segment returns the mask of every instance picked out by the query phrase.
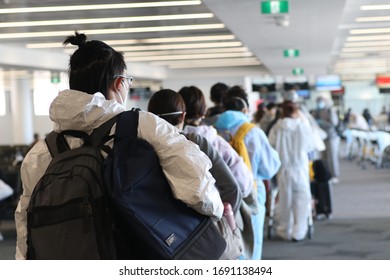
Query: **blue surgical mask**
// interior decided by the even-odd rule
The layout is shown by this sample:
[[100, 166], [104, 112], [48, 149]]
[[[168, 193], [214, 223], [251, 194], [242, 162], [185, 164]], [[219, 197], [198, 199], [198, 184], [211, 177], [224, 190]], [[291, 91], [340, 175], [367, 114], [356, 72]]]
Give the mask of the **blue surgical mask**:
[[319, 109], [324, 109], [325, 107], [325, 103], [322, 101], [320, 101], [320, 103], [319, 101], [317, 105]]

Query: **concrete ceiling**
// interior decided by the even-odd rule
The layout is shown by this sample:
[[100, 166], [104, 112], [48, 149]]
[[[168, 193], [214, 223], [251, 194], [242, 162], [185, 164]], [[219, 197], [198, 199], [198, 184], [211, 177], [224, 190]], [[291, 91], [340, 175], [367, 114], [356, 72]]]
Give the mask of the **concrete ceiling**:
[[[296, 0], [289, 1], [290, 10], [288, 16], [289, 25], [285, 27], [277, 25], [275, 20], [275, 16], [269, 15], [261, 14], [260, 9], [260, 1], [256, 0], [243, 0], [239, 1], [231, 0], [205, 0], [204, 2], [227, 27], [260, 59], [272, 74], [291, 75], [293, 68], [299, 67], [303, 69], [305, 74], [322, 74], [327, 72], [334, 39], [337, 34], [337, 28], [341, 18], [345, 1], [339, 0], [329, 0], [325, 1], [317, 0]], [[300, 50], [299, 57], [283, 57], [283, 50], [291, 48]]]
[[[149, 0], [126, 1], [122, 0], [69, 0], [65, 1], [41, 0], [2, 0], [0, 4], [0, 48], [10, 48], [25, 49], [27, 44], [46, 43], [54, 43], [58, 46], [29, 50], [42, 54], [65, 54], [61, 44], [66, 35], [70, 35], [73, 30], [85, 31], [90, 39], [98, 39], [107, 41], [131, 39], [135, 41], [113, 45], [116, 49], [124, 50], [130, 62], [157, 67], [178, 67], [184, 71], [187, 67], [194, 69], [210, 68], [206, 63], [230, 67], [248, 62], [249, 67], [257, 67], [260, 73], [268, 73], [272, 75], [292, 75], [292, 69], [298, 67], [304, 69], [304, 75], [310, 76], [327, 73], [340, 73], [345, 77], [360, 78], [355, 69], [342, 71], [333, 67], [336, 63], [360, 60], [369, 64], [372, 58], [380, 60], [383, 66], [380, 70], [373, 70], [371, 77], [378, 71], [387, 71], [389, 52], [367, 52], [359, 57], [341, 57], [340, 53], [352, 29], [361, 28], [390, 27], [390, 21], [357, 23], [355, 19], [359, 16], [390, 16], [390, 10], [380, 11], [361, 11], [360, 6], [370, 4], [387, 4], [388, 0], [289, 0], [288, 26], [276, 25], [275, 16], [261, 14], [260, 9], [261, 0], [203, 0], [201, 4], [182, 6], [107, 9], [101, 10], [87, 10], [77, 9], [73, 11], [41, 12], [21, 12], [20, 10], [10, 14], [3, 14], [4, 9], [34, 7], [103, 4], [128, 4], [158, 2], [165, 1]], [[113, 22], [82, 24], [66, 23], [58, 25], [47, 25], [27, 26], [26, 22], [46, 20], [92, 19], [97, 18], [156, 16], [178, 14], [205, 14], [211, 12], [216, 16], [190, 19], [136, 21], [128, 20]], [[173, 42], [172, 38], [183, 37], [231, 35], [235, 35], [234, 39], [201, 40], [195, 43], [240, 43], [248, 49], [238, 50], [239, 46], [228, 46], [217, 48], [209, 48], [198, 46], [175, 49], [173, 44], [187, 44], [188, 42]], [[289, 58], [283, 57], [283, 49], [294, 48], [300, 51], [299, 57]], [[197, 29], [177, 28], [177, 26], [200, 25], [211, 24], [215, 26], [207, 29]], [[140, 27], [164, 27], [169, 26], [165, 31], [140, 31]], [[169, 42], [146, 42], [145, 39], [158, 39], [167, 37]], [[21, 23], [18, 27], [1, 26], [10, 22]], [[10, 38], [11, 33], [24, 33], [25, 36]], [[162, 45], [169, 45], [163, 50], [152, 49]], [[53, 31], [62, 31], [64, 34], [52, 35]], [[127, 50], [123, 47], [135, 47], [139, 50]], [[122, 31], [118, 33], [109, 31], [115, 28]], [[189, 55], [195, 55], [195, 60], [188, 60]], [[229, 52], [229, 56], [223, 57], [225, 52]], [[223, 22], [224, 27], [216, 27]], [[96, 30], [103, 30], [100, 35]], [[173, 55], [174, 58], [164, 57]]]

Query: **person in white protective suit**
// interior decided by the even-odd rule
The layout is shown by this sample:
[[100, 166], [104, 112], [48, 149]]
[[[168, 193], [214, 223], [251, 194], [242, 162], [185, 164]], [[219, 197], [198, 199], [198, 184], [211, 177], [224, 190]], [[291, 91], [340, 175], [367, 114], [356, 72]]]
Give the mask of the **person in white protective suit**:
[[301, 241], [305, 238], [308, 228], [307, 218], [309, 214], [309, 205], [311, 198], [309, 174], [309, 160], [308, 153], [315, 149], [315, 145], [309, 124], [299, 115], [297, 104], [289, 100], [282, 103], [282, 116], [270, 131], [269, 136], [270, 143], [276, 150], [279, 154], [281, 162], [281, 167], [277, 174], [277, 179], [279, 191], [279, 198], [278, 202], [279, 206], [278, 225], [276, 229], [277, 234], [282, 238], [286, 240]]

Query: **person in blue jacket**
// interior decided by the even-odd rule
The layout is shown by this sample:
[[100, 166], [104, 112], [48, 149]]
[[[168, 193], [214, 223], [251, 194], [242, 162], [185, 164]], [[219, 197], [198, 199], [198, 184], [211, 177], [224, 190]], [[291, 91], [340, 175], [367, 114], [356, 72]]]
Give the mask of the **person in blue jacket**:
[[[279, 156], [275, 149], [271, 146], [265, 133], [259, 127], [253, 127], [244, 138], [244, 142], [249, 154], [253, 175], [257, 185], [257, 211], [254, 211], [252, 217], [252, 224], [254, 231], [254, 246], [252, 259], [261, 259], [262, 255], [263, 233], [264, 222], [266, 209], [265, 205], [266, 197], [266, 189], [263, 180], [271, 179], [277, 172], [281, 164]], [[233, 86], [228, 92], [222, 103], [226, 111], [222, 113], [214, 125], [221, 135], [227, 140], [236, 134], [241, 125], [250, 121], [248, 117], [248, 112], [249, 104], [246, 92], [240, 86]]]

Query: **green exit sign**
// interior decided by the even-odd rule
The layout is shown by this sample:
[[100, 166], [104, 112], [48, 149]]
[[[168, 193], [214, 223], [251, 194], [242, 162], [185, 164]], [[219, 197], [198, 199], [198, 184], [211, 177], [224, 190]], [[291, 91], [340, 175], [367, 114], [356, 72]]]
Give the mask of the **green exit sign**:
[[301, 75], [305, 72], [304, 71], [302, 68], [296, 67], [298, 68], [293, 68], [292, 70], [292, 74], [295, 75]]
[[298, 57], [300, 55], [300, 51], [297, 49], [287, 49], [283, 51], [284, 57]]
[[264, 14], [277, 14], [288, 13], [289, 11], [289, 6], [288, 1], [262, 1], [261, 4], [261, 12]]
[[51, 75], [51, 83], [56, 84], [60, 83], [60, 73], [56, 72], [52, 72]]

